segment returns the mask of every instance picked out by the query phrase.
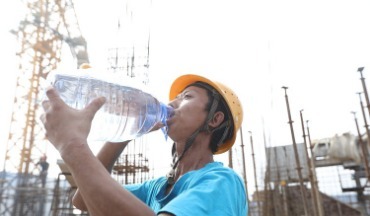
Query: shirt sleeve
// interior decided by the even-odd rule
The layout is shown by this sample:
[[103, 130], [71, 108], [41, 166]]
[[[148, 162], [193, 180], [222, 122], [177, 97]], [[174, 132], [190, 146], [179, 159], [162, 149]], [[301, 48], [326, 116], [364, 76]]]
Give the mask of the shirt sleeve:
[[184, 190], [162, 208], [159, 212], [165, 212], [173, 214], [177, 216], [188, 215], [213, 215], [228, 216], [226, 215], [235, 216], [245, 216], [247, 212], [247, 204], [245, 187], [239, 176], [231, 171], [227, 170], [225, 171], [211, 172], [207, 173], [195, 181], [189, 182], [189, 186], [188, 189]]

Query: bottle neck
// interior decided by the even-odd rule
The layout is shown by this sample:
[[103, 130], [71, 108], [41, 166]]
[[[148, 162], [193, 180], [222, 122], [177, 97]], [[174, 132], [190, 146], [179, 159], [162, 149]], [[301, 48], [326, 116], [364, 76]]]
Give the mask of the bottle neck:
[[174, 111], [174, 109], [172, 107], [165, 104], [161, 102], [160, 103], [160, 109], [161, 114], [160, 119], [161, 123], [165, 126], [161, 128], [161, 129], [165, 136], [166, 141], [168, 137], [167, 131], [168, 133], [168, 128], [167, 121], [172, 115]]
[[161, 102], [160, 101], [161, 115], [160, 119], [163, 124], [166, 125], [166, 121], [171, 117], [174, 111], [174, 109], [172, 107], [165, 104]]

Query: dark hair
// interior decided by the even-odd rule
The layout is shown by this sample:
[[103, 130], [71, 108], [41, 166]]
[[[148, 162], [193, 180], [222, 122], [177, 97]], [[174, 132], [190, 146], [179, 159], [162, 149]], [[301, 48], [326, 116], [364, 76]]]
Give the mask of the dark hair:
[[[222, 96], [215, 88], [208, 84], [203, 82], [196, 82], [188, 86], [194, 86], [202, 88], [206, 90], [207, 91], [208, 101], [206, 105], [206, 111], [210, 112], [213, 101], [215, 98], [214, 92], [217, 92], [219, 96], [219, 101], [217, 105], [217, 107], [215, 111], [216, 112], [220, 111], [224, 113], [224, 119], [222, 123], [221, 124], [229, 120], [232, 122], [234, 120], [230, 117], [232, 116], [228, 106], [225, 100]], [[211, 141], [209, 146], [212, 152], [213, 153], [217, 152], [219, 145], [220, 145], [232, 137], [234, 128], [232, 123], [231, 122], [230, 126], [229, 130], [224, 140], [221, 140], [225, 131], [228, 127], [223, 127], [215, 130], [216, 133], [212, 133]]]

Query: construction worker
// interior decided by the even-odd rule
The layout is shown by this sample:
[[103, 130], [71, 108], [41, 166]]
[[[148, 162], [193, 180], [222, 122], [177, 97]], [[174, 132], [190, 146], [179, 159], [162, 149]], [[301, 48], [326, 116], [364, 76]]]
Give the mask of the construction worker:
[[173, 166], [169, 175], [150, 180], [140, 184], [122, 186], [111, 177], [109, 173], [118, 157], [129, 142], [115, 143], [106, 143], [95, 157], [88, 146], [87, 140], [92, 120], [96, 112], [105, 103], [105, 98], [100, 97], [94, 100], [83, 110], [76, 110], [68, 107], [61, 99], [53, 88], [49, 88], [46, 93], [49, 100], [43, 101], [42, 105], [45, 111], [41, 118], [46, 130], [46, 136], [60, 153], [64, 161], [68, 166], [77, 185], [78, 189], [73, 199], [73, 203], [77, 208], [87, 211], [92, 215], [218, 215], [243, 216], [247, 215], [248, 206], [245, 187], [241, 178], [233, 170], [214, 160], [214, 154], [220, 154], [229, 150], [234, 144], [237, 132], [241, 125], [243, 117], [243, 111], [239, 100], [232, 90], [218, 82], [212, 81], [204, 77], [189, 74], [181, 76], [174, 81], [170, 90], [170, 104], [174, 109], [174, 115], [167, 121], [168, 127], [168, 136], [174, 141], [173, 148]]
[[41, 156], [39, 161], [35, 164], [38, 165], [40, 168], [40, 176], [39, 176], [41, 180], [41, 184], [43, 188], [45, 187], [48, 171], [49, 167], [49, 163], [47, 161], [47, 157], [44, 153], [43, 156]]

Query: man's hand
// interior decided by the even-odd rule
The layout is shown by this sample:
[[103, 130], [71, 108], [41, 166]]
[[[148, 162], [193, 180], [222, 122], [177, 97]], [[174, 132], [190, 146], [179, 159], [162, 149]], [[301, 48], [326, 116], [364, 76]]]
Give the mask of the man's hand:
[[42, 106], [45, 112], [40, 118], [45, 128], [46, 132], [46, 136], [49, 140], [61, 154], [66, 149], [73, 144], [87, 144], [87, 138], [90, 131], [92, 121], [95, 114], [102, 106], [105, 102], [105, 97], [100, 97], [95, 99], [82, 110], [77, 110], [70, 107], [60, 98], [58, 94], [54, 88], [51, 87], [46, 90], [46, 95], [49, 100], [45, 100], [42, 102]]

